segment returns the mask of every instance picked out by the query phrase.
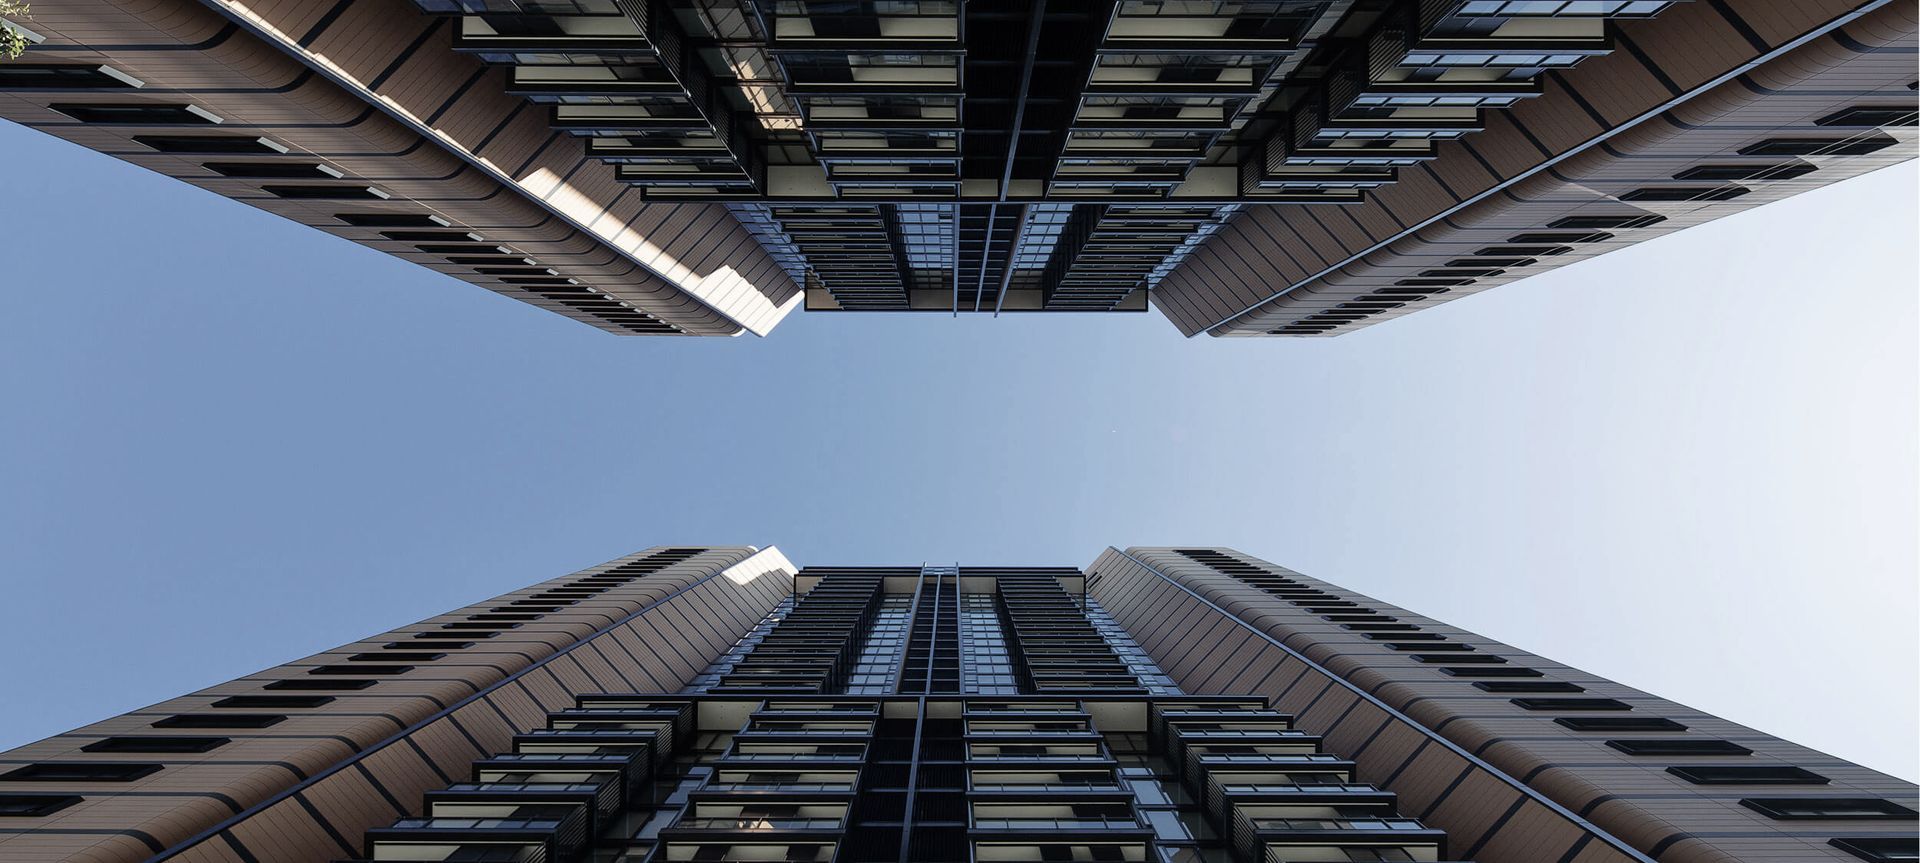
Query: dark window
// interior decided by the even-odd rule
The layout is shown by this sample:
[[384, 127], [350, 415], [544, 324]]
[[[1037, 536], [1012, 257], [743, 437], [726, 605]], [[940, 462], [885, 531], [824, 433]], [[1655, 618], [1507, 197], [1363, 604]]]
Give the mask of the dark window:
[[1705, 202], [1731, 200], [1747, 194], [1751, 191], [1744, 186], [1728, 185], [1717, 187], [1647, 187], [1620, 194], [1618, 198], [1623, 201], [1675, 202]]
[[187, 154], [285, 154], [288, 148], [266, 138], [230, 136], [133, 136], [134, 141], [160, 152]]
[[1478, 664], [1503, 664], [1508, 661], [1503, 657], [1481, 654], [1439, 653], [1441, 654], [1423, 653], [1410, 656], [1414, 661], [1429, 664], [1444, 664], [1455, 663]]
[[1353, 631], [1364, 632], [1410, 632], [1419, 630], [1416, 625], [1395, 623], [1391, 624], [1385, 623], [1375, 624], [1342, 624], [1341, 628]]
[[1456, 278], [1410, 278], [1396, 281], [1395, 285], [1401, 286], [1428, 287], [1448, 287], [1469, 285], [1473, 283], [1474, 279]]
[[1878, 798], [1802, 797], [1785, 798], [1750, 798], [1741, 800], [1740, 804], [1777, 820], [1826, 819], [1864, 820], [1914, 820], [1919, 812], [1892, 801]]
[[1599, 230], [1628, 229], [1649, 226], [1667, 220], [1664, 216], [1643, 213], [1634, 215], [1586, 216], [1567, 216], [1549, 223], [1548, 227]]
[[47, 815], [81, 802], [85, 798], [75, 795], [0, 793], [0, 816], [35, 817]]
[[137, 125], [199, 125], [220, 123], [220, 118], [193, 105], [138, 104], [103, 104], [55, 103], [48, 105], [50, 109], [87, 123]]
[[143, 86], [141, 82], [109, 67], [95, 64], [26, 64], [10, 62], [0, 66], [0, 89], [11, 90], [121, 89]]
[[1585, 688], [1572, 683], [1553, 681], [1483, 681], [1474, 683], [1473, 686], [1484, 691], [1502, 693], [1563, 693], [1584, 692]]
[[1641, 756], [1741, 756], [1751, 754], [1751, 749], [1725, 740], [1682, 738], [1678, 739], [1627, 739], [1606, 741], [1607, 746], [1630, 755]]
[[264, 728], [280, 723], [286, 719], [285, 715], [273, 714], [251, 714], [233, 713], [231, 714], [186, 714], [167, 717], [152, 723], [153, 727], [162, 728], [193, 728], [210, 729], [233, 728]]
[[499, 631], [510, 630], [524, 625], [520, 623], [496, 623], [474, 622], [452, 622], [443, 624], [442, 629], [475, 630], [484, 630]]
[[428, 662], [444, 657], [444, 653], [416, 652], [390, 652], [386, 653], [372, 652], [355, 654], [349, 657], [349, 661], [356, 662]]
[[1446, 675], [1456, 677], [1495, 678], [1532, 678], [1544, 676], [1542, 672], [1534, 669], [1517, 667], [1445, 667], [1436, 669]]
[[[477, 266], [475, 272], [486, 275], [543, 275], [552, 276], [557, 274], [554, 270], [535, 266]], [[482, 262], [486, 263], [499, 263], [497, 262]]]
[[1482, 278], [1500, 275], [1505, 271], [1496, 268], [1479, 267], [1470, 269], [1432, 269], [1421, 271], [1418, 275], [1422, 277], [1455, 278]]
[[132, 753], [200, 753], [210, 751], [231, 741], [225, 737], [171, 736], [116, 736], [94, 741], [81, 747], [83, 752]]
[[1475, 252], [1475, 256], [1488, 256], [1496, 258], [1503, 256], [1512, 256], [1508, 259], [1530, 260], [1534, 258], [1559, 255], [1572, 251], [1574, 247], [1563, 245], [1508, 245], [1483, 247]]
[[316, 696], [242, 695], [226, 697], [212, 703], [211, 707], [227, 709], [287, 709], [320, 707], [335, 700], [333, 696]]
[[333, 215], [336, 219], [356, 227], [383, 228], [394, 228], [417, 227], [424, 228], [449, 227], [449, 223], [439, 216], [428, 214], [382, 213], [346, 213]]
[[375, 188], [360, 186], [302, 185], [264, 185], [263, 190], [270, 194], [286, 199], [331, 200], [385, 200], [389, 195]]
[[1537, 263], [1536, 259], [1529, 257], [1469, 257], [1448, 261], [1446, 267], [1468, 267], [1515, 268], [1529, 266]]
[[1334, 622], [1354, 622], [1359, 623], [1390, 622], [1397, 621], [1395, 617], [1370, 613], [1339, 613], [1322, 615], [1324, 619]]
[[1590, 243], [1603, 242], [1614, 238], [1612, 234], [1601, 231], [1588, 231], [1577, 233], [1558, 233], [1536, 232], [1524, 233], [1508, 238], [1508, 243], [1523, 244], [1545, 244]]
[[314, 691], [355, 690], [369, 688], [379, 681], [366, 679], [352, 680], [341, 679], [329, 680], [305, 679], [277, 680], [262, 687], [269, 690], [301, 690]]
[[1477, 649], [1471, 645], [1452, 643], [1414, 642], [1412, 643], [1390, 643], [1383, 645], [1390, 649], [1398, 651], [1417, 651], [1440, 652], [1448, 651], [1457, 652], [1471, 652]]
[[1920, 839], [1909, 837], [1855, 837], [1829, 839], [1828, 844], [1841, 849], [1871, 863], [1898, 863], [1920, 860]]
[[1509, 699], [1512, 703], [1527, 710], [1540, 711], [1569, 710], [1618, 711], [1632, 710], [1632, 706], [1615, 698], [1521, 698]]
[[450, 230], [419, 230], [415, 231], [399, 230], [397, 231], [382, 231], [381, 235], [384, 239], [406, 242], [446, 242], [457, 243], [462, 242], [479, 243], [484, 242], [483, 237], [474, 233]]
[[1673, 766], [1666, 769], [1668, 773], [1678, 776], [1694, 784], [1827, 784], [1830, 780], [1802, 768], [1791, 766], [1704, 766]]
[[1442, 641], [1446, 638], [1440, 634], [1430, 633], [1392, 631], [1394, 632], [1379, 632], [1363, 633], [1361, 637], [1378, 641], [1395, 640], [1432, 641]]
[[[412, 642], [388, 642], [382, 646], [384, 650], [416, 651], [424, 647], [429, 647], [435, 650], [461, 649], [473, 646], [475, 642], [469, 641], [435, 641], [430, 644], [423, 644]], [[357, 654], [355, 658], [359, 656], [372, 656], [380, 654]], [[430, 654], [436, 657], [442, 654]]]
[[1737, 181], [1752, 181], [1787, 180], [1803, 176], [1816, 170], [1815, 166], [1805, 162], [1796, 161], [1787, 163], [1764, 165], [1707, 165], [1691, 167], [1673, 175], [1676, 180]]
[[1897, 126], [1910, 127], [1916, 125], [1916, 110], [1912, 105], [1902, 106], [1859, 106], [1846, 109], [1830, 114], [1816, 120], [1814, 125], [1847, 128], [1859, 128]]
[[151, 763], [105, 762], [43, 762], [23, 766], [0, 775], [0, 781], [73, 781], [130, 782], [162, 770], [164, 765]]
[[1620, 732], [1637, 731], [1655, 731], [1676, 732], [1686, 730], [1687, 726], [1671, 719], [1656, 717], [1556, 717], [1553, 722], [1576, 731]]
[[458, 243], [454, 244], [423, 244], [414, 246], [418, 251], [435, 254], [450, 255], [460, 254], [491, 255], [517, 257], [511, 250], [505, 247], [480, 243]]
[[1895, 139], [1885, 136], [1853, 136], [1845, 138], [1812, 139], [1808, 138], [1789, 138], [1769, 139], [1741, 148], [1737, 153], [1744, 156], [1849, 156], [1870, 154], [1895, 144]]
[[422, 632], [411, 635], [414, 639], [433, 640], [478, 639], [497, 637], [498, 632]]
[[323, 165], [294, 162], [209, 162], [202, 164], [204, 168], [230, 178], [290, 178], [339, 179], [343, 176], [339, 171]]
[[449, 262], [461, 265], [489, 265], [498, 264], [503, 265], [522, 264], [531, 265], [535, 263], [530, 259], [514, 255], [456, 255], [446, 258]]
[[310, 668], [307, 673], [313, 675], [397, 675], [406, 673], [412, 670], [412, 666], [406, 665], [323, 665]]

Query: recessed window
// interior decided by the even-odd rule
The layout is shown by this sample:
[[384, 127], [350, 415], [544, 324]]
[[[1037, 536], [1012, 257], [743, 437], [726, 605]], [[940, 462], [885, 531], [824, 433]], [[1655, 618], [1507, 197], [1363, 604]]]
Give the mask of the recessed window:
[[1674, 720], [1658, 717], [1555, 717], [1554, 722], [1570, 729], [1578, 731], [1621, 732], [1642, 731], [1676, 732], [1686, 730], [1687, 726]]
[[1916, 111], [1912, 105], [1900, 106], [1858, 106], [1842, 110], [1817, 119], [1815, 125], [1822, 126], [1850, 128], [1885, 127], [1892, 126], [1912, 127], [1916, 125]]
[[102, 762], [42, 762], [22, 766], [0, 775], [0, 781], [42, 781], [131, 782], [160, 771], [164, 765], [152, 763]]
[[1510, 699], [1511, 703], [1524, 709], [1534, 711], [1589, 710], [1590, 711], [1622, 711], [1631, 710], [1632, 706], [1616, 699], [1593, 697], [1591, 698], [1518, 698]]
[[1388, 643], [1383, 646], [1396, 651], [1455, 652], [1472, 652], [1477, 650], [1471, 645], [1452, 643], [1422, 642], [1411, 642], [1407, 643]]
[[[428, 662], [444, 657], [445, 653], [414, 652], [372, 652], [355, 654], [349, 657], [349, 662]], [[433, 645], [439, 647], [442, 645]]]
[[11, 90], [125, 89], [143, 87], [143, 82], [110, 67], [96, 64], [26, 64], [9, 62], [0, 66], [0, 89]]
[[1551, 222], [1547, 227], [1605, 230], [1628, 229], [1646, 227], [1666, 220], [1666, 217], [1655, 214], [1638, 214], [1636, 215], [1611, 215], [1569, 216]]
[[1445, 664], [1454, 663], [1477, 664], [1503, 664], [1508, 661], [1501, 657], [1483, 654], [1436, 653], [1423, 653], [1410, 656], [1414, 661], [1429, 664]]
[[481, 235], [469, 232], [446, 230], [399, 230], [397, 231], [382, 231], [381, 235], [384, 239], [406, 242], [419, 242], [480, 243], [485, 241]]
[[[1362, 633], [1362, 637], [1370, 640], [1381, 641], [1387, 640], [1408, 641], [1443, 641], [1445, 637], [1436, 633], [1393, 631], [1395, 632], [1374, 632]], [[1406, 627], [1411, 629], [1410, 625]]]
[[1870, 154], [1896, 144], [1895, 139], [1885, 136], [1856, 136], [1842, 138], [1787, 138], [1769, 139], [1741, 148], [1738, 153], [1744, 156], [1852, 156]]
[[336, 219], [356, 227], [383, 228], [405, 228], [409, 227], [430, 228], [444, 228], [450, 226], [448, 221], [439, 216], [430, 214], [380, 213], [345, 213], [333, 215]]
[[1920, 839], [1908, 837], [1852, 837], [1829, 839], [1828, 843], [1870, 863], [1904, 863], [1920, 860]]
[[532, 259], [510, 254], [498, 255], [461, 255], [451, 256], [447, 258], [449, 262], [460, 265], [491, 265], [495, 264], [506, 265], [522, 264], [531, 265], [535, 263]]
[[1694, 784], [1712, 785], [1729, 784], [1828, 784], [1828, 779], [1803, 768], [1792, 766], [1701, 766], [1669, 766], [1666, 772], [1680, 777]]
[[285, 154], [289, 150], [284, 146], [267, 138], [230, 136], [133, 136], [134, 141], [157, 151], [168, 153], [205, 155], [222, 154]]
[[1416, 625], [1400, 623], [1374, 623], [1370, 624], [1342, 624], [1340, 628], [1360, 632], [1410, 632], [1419, 630]]
[[297, 179], [339, 179], [344, 176], [341, 172], [329, 166], [319, 164], [292, 162], [210, 162], [202, 164], [205, 169], [229, 178], [258, 179], [292, 178]]
[[1486, 256], [1492, 259], [1517, 260], [1531, 261], [1535, 258], [1559, 255], [1573, 250], [1572, 246], [1558, 245], [1506, 245], [1483, 247], [1475, 252], [1475, 256]]
[[1617, 195], [1620, 200], [1639, 202], [1709, 202], [1729, 200], [1749, 194], [1750, 188], [1734, 185], [1714, 187], [1686, 187], [1678, 186], [1641, 188]]
[[473, 630], [489, 630], [496, 631], [510, 630], [525, 625], [520, 623], [457, 622], [441, 624], [443, 629]]
[[1577, 233], [1563, 233], [1533, 232], [1521, 234], [1508, 238], [1508, 243], [1523, 244], [1561, 244], [1574, 243], [1581, 244], [1603, 242], [1615, 238], [1612, 234], [1602, 231], [1589, 231]]
[[1691, 167], [1675, 174], [1674, 178], [1679, 180], [1730, 181], [1759, 181], [1788, 180], [1803, 176], [1817, 169], [1810, 163], [1796, 161], [1795, 162], [1761, 165], [1707, 165]]
[[[492, 638], [497, 636], [498, 632], [422, 632], [412, 634], [413, 639], [426, 640], [444, 640]], [[430, 645], [437, 649], [442, 645]]]
[[1474, 279], [1452, 278], [1409, 278], [1395, 281], [1395, 285], [1404, 286], [1448, 287], [1469, 285], [1473, 283]]
[[1465, 269], [1459, 269], [1445, 268], [1425, 270], [1419, 273], [1419, 277], [1436, 278], [1469, 278], [1473, 279], [1491, 277], [1503, 274], [1504, 270], [1496, 268], [1476, 267]]
[[221, 123], [221, 118], [194, 105], [53, 103], [49, 105], [50, 109], [86, 123], [129, 125], [207, 125]]
[[555, 271], [547, 268], [520, 266], [477, 266], [475, 272], [485, 275], [539, 275], [554, 276], [559, 274]]
[[0, 817], [34, 817], [45, 816], [82, 802], [84, 798], [76, 795], [0, 793]]
[[1534, 678], [1544, 676], [1542, 671], [1523, 667], [1514, 666], [1510, 667], [1445, 667], [1436, 669], [1446, 675], [1454, 677], [1489, 678]]
[[1328, 614], [1320, 615], [1325, 619], [1332, 622], [1348, 622], [1363, 623], [1392, 622], [1398, 620], [1395, 617], [1370, 613], [1340, 613], [1338, 614]]
[[1916, 820], [1916, 811], [1893, 801], [1876, 798], [1810, 797], [1743, 798], [1739, 804], [1778, 820], [1829, 819], [1854, 820]]
[[389, 197], [386, 193], [374, 187], [317, 185], [266, 185], [261, 188], [268, 193], [285, 199], [328, 200], [383, 200]]
[[307, 673], [313, 675], [378, 675], [389, 676], [403, 674], [412, 670], [412, 666], [402, 665], [381, 666], [373, 665], [322, 665], [309, 668]]
[[1570, 693], [1587, 691], [1582, 687], [1571, 683], [1555, 681], [1481, 681], [1473, 684], [1474, 687], [1488, 692], [1505, 693]]
[[286, 716], [278, 714], [224, 713], [220, 714], [184, 714], [166, 717], [152, 723], [153, 727], [162, 728], [234, 729], [253, 729], [269, 727], [285, 720]]
[[1446, 266], [1451, 267], [1485, 267], [1505, 269], [1529, 266], [1537, 263], [1536, 259], [1529, 257], [1490, 257], [1486, 258], [1471, 257], [1456, 259], [1448, 262]]
[[274, 690], [305, 690], [310, 691], [355, 690], [364, 689], [377, 684], [377, 680], [359, 679], [354, 680], [342, 679], [329, 680], [309, 679], [291, 679], [271, 682], [264, 685], [263, 689]]
[[270, 696], [256, 695], [242, 695], [222, 698], [212, 703], [211, 707], [226, 709], [287, 709], [316, 708], [336, 700], [333, 696], [316, 695], [310, 696], [274, 695]]
[[[430, 648], [435, 651], [464, 649], [473, 646], [476, 642], [468, 641], [435, 641], [425, 644], [414, 642], [389, 642], [381, 646], [383, 650], [410, 651], [417, 651], [423, 648]], [[384, 654], [364, 653], [355, 656], [375, 656]], [[443, 654], [422, 654], [437, 657]]]
[[169, 736], [116, 736], [94, 741], [81, 747], [83, 752], [126, 753], [203, 753], [224, 745], [231, 741], [225, 737]]
[[1751, 749], [1729, 741], [1698, 738], [1679, 738], [1675, 739], [1631, 739], [1609, 740], [1604, 743], [1609, 747], [1633, 756], [1743, 756], [1751, 754]]

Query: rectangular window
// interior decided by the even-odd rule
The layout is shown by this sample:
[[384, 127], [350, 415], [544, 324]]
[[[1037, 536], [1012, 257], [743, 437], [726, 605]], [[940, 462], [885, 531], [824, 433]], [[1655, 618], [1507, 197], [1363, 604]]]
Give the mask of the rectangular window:
[[1581, 710], [1602, 711], [1622, 711], [1631, 710], [1632, 706], [1615, 698], [1518, 698], [1510, 699], [1511, 703], [1524, 709], [1534, 711]]
[[1617, 196], [1619, 200], [1638, 202], [1708, 202], [1729, 200], [1749, 194], [1750, 189], [1736, 184], [1716, 187], [1685, 187], [1679, 186], [1642, 188], [1623, 193]]
[[1484, 267], [1501, 269], [1525, 267], [1537, 263], [1536, 259], [1531, 257], [1467, 257], [1452, 260], [1447, 262], [1446, 267]]
[[443, 629], [503, 631], [521, 627], [523, 623], [497, 623], [475, 622], [449, 622], [441, 625]]
[[1613, 235], [1604, 231], [1586, 231], [1588, 232], [1569, 233], [1530, 232], [1521, 234], [1508, 238], [1508, 243], [1523, 244], [1561, 244], [1574, 243], [1581, 244], [1602, 242], [1614, 239]]
[[349, 657], [349, 662], [427, 662], [436, 660], [444, 657], [444, 653], [411, 652], [372, 652], [355, 654]]
[[202, 165], [205, 169], [229, 178], [252, 179], [340, 179], [344, 176], [340, 171], [325, 165], [296, 162], [209, 162]]
[[[423, 632], [411, 634], [413, 638], [419, 640], [449, 640], [472, 639], [483, 639], [496, 637], [499, 632]], [[439, 645], [433, 645], [436, 649]]]
[[1534, 669], [1514, 666], [1515, 667], [1445, 667], [1436, 669], [1446, 675], [1454, 677], [1492, 678], [1534, 678], [1543, 676], [1542, 672]]
[[271, 682], [264, 685], [263, 689], [274, 690], [299, 690], [314, 691], [355, 690], [364, 689], [377, 684], [377, 680], [361, 679], [354, 680], [342, 679], [327, 680], [313, 679], [291, 679]]
[[1427, 287], [1446, 287], [1461, 286], [1473, 284], [1474, 279], [1456, 278], [1409, 278], [1395, 281], [1395, 285], [1400, 286]]
[[389, 676], [403, 674], [411, 671], [414, 667], [407, 665], [392, 665], [388, 666], [370, 665], [323, 665], [309, 668], [307, 673], [313, 675], [376, 675]]
[[485, 240], [481, 235], [469, 232], [448, 230], [443, 231], [429, 230], [397, 230], [380, 232], [384, 239], [405, 242], [417, 242], [481, 243]]
[[1844, 138], [1781, 138], [1764, 140], [1741, 148], [1737, 153], [1744, 156], [1850, 156], [1870, 154], [1895, 144], [1895, 139], [1885, 136], [1851, 136]]
[[1500, 245], [1484, 247], [1475, 252], [1475, 256], [1488, 256], [1492, 257], [1511, 256], [1526, 259], [1559, 255], [1573, 250], [1572, 246], [1546, 244], [1548, 245]]
[[221, 118], [194, 105], [53, 103], [48, 105], [50, 109], [86, 123], [128, 125], [210, 125], [222, 122]]
[[211, 707], [226, 709], [295, 709], [320, 707], [335, 700], [333, 696], [251, 695], [224, 697], [212, 703]]
[[1567, 216], [1549, 223], [1548, 227], [1599, 230], [1630, 229], [1649, 226], [1667, 220], [1664, 216], [1643, 213], [1631, 215], [1613, 215]]
[[1674, 720], [1658, 717], [1556, 717], [1554, 722], [1570, 729], [1578, 731], [1615, 732], [1644, 731], [1678, 732], [1686, 730], [1687, 726]]
[[0, 781], [51, 781], [130, 782], [160, 771], [164, 765], [153, 763], [102, 762], [43, 762], [22, 766], [0, 775]]
[[383, 200], [389, 197], [386, 193], [373, 187], [353, 186], [308, 185], [266, 185], [261, 188], [268, 193], [284, 199], [323, 200]]
[[0, 89], [11, 90], [127, 89], [142, 87], [143, 82], [107, 66], [95, 64], [27, 64], [10, 62], [0, 66]]
[[1907, 863], [1920, 860], [1920, 839], [1908, 837], [1852, 837], [1828, 839], [1828, 843], [1870, 863]]
[[1609, 740], [1604, 743], [1609, 747], [1633, 756], [1742, 756], [1752, 754], [1750, 749], [1728, 741], [1712, 739], [1679, 738], [1675, 739], [1633, 739]]
[[1830, 819], [1855, 820], [1916, 820], [1916, 811], [1893, 801], [1877, 798], [1811, 797], [1785, 797], [1781, 798], [1747, 798], [1739, 801], [1741, 805], [1767, 815], [1776, 820]]
[[114, 736], [91, 742], [81, 747], [83, 752], [126, 753], [204, 753], [226, 744], [231, 741], [225, 737], [167, 736]]
[[1474, 683], [1474, 687], [1488, 692], [1505, 693], [1565, 693], [1584, 692], [1585, 688], [1571, 683], [1555, 681], [1483, 681]]
[[1409, 643], [1388, 643], [1383, 645], [1390, 649], [1398, 651], [1457, 652], [1472, 652], [1477, 649], [1471, 645], [1454, 643], [1413, 642]]
[[275, 714], [233, 713], [229, 714], [185, 714], [166, 717], [152, 723], [153, 727], [160, 728], [238, 729], [253, 729], [269, 727], [285, 720], [285, 715]]
[[450, 263], [461, 265], [507, 265], [522, 264], [531, 265], [535, 262], [529, 258], [513, 255], [454, 255], [447, 258]]
[[1379, 624], [1342, 624], [1340, 628], [1358, 632], [1410, 632], [1419, 629], [1416, 625], [1409, 624], [1387, 623]]
[[0, 793], [0, 816], [29, 817], [45, 816], [82, 802], [83, 798], [77, 795]]
[[[472, 646], [476, 643], [472, 641], [437, 641], [427, 644], [412, 642], [389, 642], [381, 646], [386, 650], [398, 650], [402, 651], [417, 650], [424, 647], [429, 647], [435, 650], [464, 649]], [[371, 656], [379, 654], [357, 654], [355, 658], [359, 656]], [[437, 658], [440, 654], [431, 654]]]
[[1863, 128], [1897, 126], [1904, 127], [1915, 127], [1917, 114], [1913, 105], [1898, 106], [1856, 106], [1823, 116], [1815, 121], [1815, 125], [1845, 128]]
[[133, 136], [134, 141], [160, 152], [182, 154], [210, 155], [219, 154], [285, 154], [289, 149], [267, 138], [257, 137], [223, 136]]
[[1711, 181], [1788, 180], [1803, 176], [1817, 169], [1807, 162], [1795, 162], [1759, 165], [1704, 165], [1688, 168], [1675, 174], [1673, 179]]
[[450, 223], [440, 216], [428, 214], [386, 213], [345, 213], [333, 214], [335, 218], [351, 226], [374, 228], [443, 228], [450, 227]]
[[[1446, 268], [1425, 270], [1417, 274], [1421, 277], [1450, 278], [1484, 278], [1496, 276], [1503, 274], [1504, 270], [1495, 268], [1481, 267], [1467, 269], [1452, 269]], [[1467, 266], [1472, 266], [1471, 261]]]
[[1666, 768], [1666, 772], [1680, 777], [1694, 784], [1711, 785], [1792, 784], [1827, 784], [1830, 780], [1803, 768], [1792, 766], [1703, 766], [1674, 766]]
[[1363, 633], [1362, 637], [1374, 641], [1397, 640], [1428, 641], [1442, 641], [1445, 637], [1439, 634], [1415, 632], [1394, 631], [1381, 633], [1377, 632]]
[[1442, 653], [1438, 654], [1426, 653], [1410, 656], [1414, 661], [1427, 664], [1447, 664], [1451, 663], [1474, 664], [1503, 664], [1508, 661], [1501, 657], [1483, 654], [1454, 654]]

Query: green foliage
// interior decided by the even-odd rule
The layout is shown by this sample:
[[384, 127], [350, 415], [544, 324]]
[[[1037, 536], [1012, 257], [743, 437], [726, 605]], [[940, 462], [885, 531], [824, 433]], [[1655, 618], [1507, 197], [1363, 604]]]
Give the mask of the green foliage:
[[[19, 57], [27, 48], [29, 44], [24, 34], [0, 22], [0, 59], [9, 60]], [[30, 6], [18, 0], [0, 0], [0, 15], [20, 17], [29, 17]]]

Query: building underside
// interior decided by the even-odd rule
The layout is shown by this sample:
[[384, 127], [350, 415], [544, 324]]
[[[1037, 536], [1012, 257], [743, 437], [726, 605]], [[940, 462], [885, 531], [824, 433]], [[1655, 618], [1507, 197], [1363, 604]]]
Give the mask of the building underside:
[[1156, 306], [1187, 335], [1332, 336], [1913, 157], [1915, 13], [1910, 3], [1741, 0], [835, 0], [342, 0], [333, 4], [218, 0], [48, 0], [15, 25], [34, 46], [0, 70], [0, 115], [618, 334], [762, 335], [793, 311], [1138, 312]]

